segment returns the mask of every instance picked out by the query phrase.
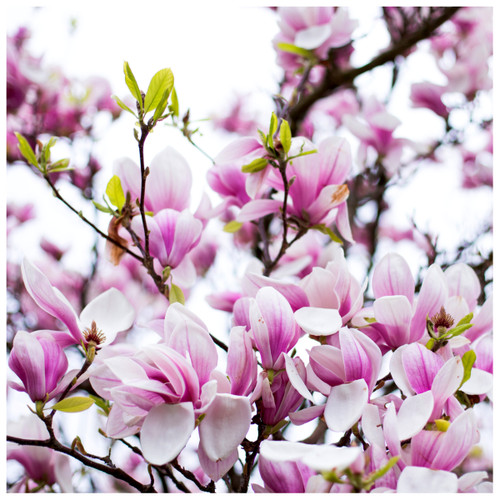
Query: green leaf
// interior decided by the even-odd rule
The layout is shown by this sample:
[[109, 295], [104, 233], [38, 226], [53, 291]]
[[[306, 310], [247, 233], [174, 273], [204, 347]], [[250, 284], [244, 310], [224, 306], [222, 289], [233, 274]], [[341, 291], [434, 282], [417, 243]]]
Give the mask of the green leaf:
[[291, 130], [289, 124], [287, 120], [282, 120], [282, 122], [280, 128], [280, 141], [283, 147], [284, 152], [287, 153], [289, 152], [291, 145]]
[[53, 137], [51, 137], [47, 143], [43, 146], [42, 150], [45, 160], [46, 164], [50, 159], [51, 148], [56, 144], [57, 140], [57, 138]]
[[302, 151], [298, 154], [294, 156], [290, 157], [289, 156], [289, 160], [300, 157], [308, 155], [317, 153], [318, 152], [315, 148], [315, 150], [303, 151], [302, 153]]
[[462, 363], [464, 367], [464, 374], [460, 387], [468, 380], [470, 379], [471, 375], [471, 371], [474, 364], [476, 360], [476, 355], [474, 351], [472, 350], [468, 350], [470, 351], [466, 351], [462, 357]]
[[178, 117], [179, 115], [179, 106], [178, 97], [176, 91], [175, 86], [172, 87], [171, 99], [171, 103], [170, 107], [174, 115], [174, 116]]
[[244, 173], [253, 173], [258, 172], [264, 169], [268, 164], [268, 160], [264, 158], [258, 158], [254, 160], [249, 164], [242, 166], [241, 171]]
[[394, 456], [396, 457], [391, 457], [385, 465], [379, 469], [370, 474], [366, 482], [366, 486], [369, 486], [377, 480], [384, 476], [398, 461], [399, 460], [399, 456]]
[[273, 112], [271, 116], [270, 124], [267, 139], [268, 146], [271, 148], [274, 148], [274, 141], [273, 137], [278, 127], [278, 119], [275, 113]]
[[262, 130], [258, 129], [258, 132], [261, 139], [263, 145], [265, 146], [267, 143], [267, 137], [265, 133]]
[[66, 158], [57, 161], [49, 165], [48, 171], [51, 173], [54, 172], [59, 172], [68, 170], [72, 170], [69, 167], [70, 160]]
[[26, 160], [31, 164], [39, 169], [40, 169], [38, 161], [34, 152], [26, 138], [17, 132], [14, 132], [18, 140], [18, 147], [21, 153]]
[[341, 244], [343, 244], [342, 240], [336, 235], [330, 227], [325, 226], [325, 224], [317, 224], [311, 227], [311, 229], [316, 229], [325, 234], [329, 236], [331, 240]]
[[455, 327], [461, 326], [461, 325], [465, 324], [470, 323], [473, 317], [473, 313], [471, 312], [465, 316], [457, 323]]
[[120, 211], [125, 202], [125, 197], [122, 186], [121, 187], [121, 182], [118, 176], [114, 175], [110, 180], [107, 185], [106, 192], [112, 204]]
[[84, 411], [94, 404], [94, 400], [88, 397], [73, 397], [71, 398], [67, 398], [60, 401], [53, 405], [52, 408], [59, 411], [73, 413]]
[[278, 49], [282, 50], [282, 51], [294, 54], [299, 55], [307, 59], [314, 59], [315, 57], [314, 52], [311, 50], [305, 49], [292, 44], [283, 42], [279, 42], [277, 45]]
[[234, 220], [229, 222], [224, 226], [223, 231], [224, 231], [228, 233], [234, 233], [238, 231], [242, 227], [243, 223]]
[[112, 97], [120, 108], [131, 113], [132, 114], [137, 118], [137, 115], [116, 95], [112, 95]]
[[182, 289], [178, 286], [172, 283], [170, 287], [169, 296], [169, 300], [170, 304], [172, 304], [176, 302], [179, 302], [184, 305], [185, 303], [185, 298]]
[[125, 81], [132, 95], [138, 102], [141, 110], [143, 110], [143, 104], [142, 99], [141, 92], [129, 64], [125, 60], [124, 67]]
[[89, 395], [89, 396], [100, 409], [107, 415], [109, 414], [110, 410], [110, 406], [109, 401], [103, 399], [97, 396], [93, 395]]
[[469, 323], [467, 324], [463, 324], [452, 329], [448, 330], [444, 336], [445, 338], [449, 338], [457, 336], [463, 333], [474, 325]]
[[106, 207], [93, 200], [92, 201], [92, 202], [97, 209], [103, 213], [114, 214], [114, 211], [108, 207]]
[[156, 123], [161, 117], [167, 106], [168, 100], [170, 93], [170, 91], [166, 90], [161, 100], [157, 106], [154, 113], [153, 118], [153, 122]]
[[146, 113], [156, 108], [164, 98], [164, 94], [167, 93], [167, 99], [174, 83], [174, 77], [170, 68], [165, 68], [156, 73], [151, 80], [144, 101], [144, 112]]

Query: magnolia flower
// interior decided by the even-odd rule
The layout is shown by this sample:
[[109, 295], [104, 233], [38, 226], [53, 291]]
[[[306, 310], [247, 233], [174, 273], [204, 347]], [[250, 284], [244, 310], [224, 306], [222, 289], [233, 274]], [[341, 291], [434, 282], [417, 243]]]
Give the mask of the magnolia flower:
[[12, 382], [8, 384], [16, 390], [25, 391], [33, 401], [47, 401], [53, 398], [68, 386], [70, 380], [65, 384], [60, 382], [68, 367], [68, 361], [61, 347], [51, 339], [43, 338], [37, 338], [36, 333], [30, 333], [23, 331], [18, 331], [13, 340], [13, 347], [9, 357], [8, 365], [22, 381], [22, 386]]
[[[155, 214], [166, 207], [180, 212], [189, 207], [189, 201], [192, 182], [192, 176], [190, 168], [186, 160], [173, 148], [167, 147], [155, 156], [150, 163], [145, 200], [145, 209]], [[140, 198], [141, 186], [141, 177], [140, 168], [131, 160], [125, 158], [118, 161], [114, 166], [114, 172], [120, 179], [124, 193], [130, 192], [132, 204]]]
[[47, 336], [57, 341], [61, 347], [83, 343], [87, 345], [92, 341], [96, 347], [109, 344], [115, 339], [118, 332], [126, 330], [132, 326], [135, 316], [135, 312], [133, 307], [123, 294], [113, 287], [90, 301], [78, 317], [70, 303], [57, 288], [53, 287], [46, 276], [25, 258], [21, 266], [24, 283], [28, 292], [39, 307], [62, 322], [67, 327], [68, 331], [57, 331], [45, 332]]

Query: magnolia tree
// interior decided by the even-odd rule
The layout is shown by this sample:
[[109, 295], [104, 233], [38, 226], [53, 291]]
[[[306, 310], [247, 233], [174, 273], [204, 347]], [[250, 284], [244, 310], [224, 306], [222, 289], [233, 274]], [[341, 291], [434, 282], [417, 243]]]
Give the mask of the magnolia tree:
[[[7, 256], [8, 438], [8, 490], [15, 492], [421, 492], [492, 492], [492, 292], [492, 134], [490, 60], [492, 49], [492, 12], [491, 8], [391, 7], [380, 9], [376, 22], [385, 44], [358, 57], [358, 42], [368, 38], [348, 8], [322, 7], [274, 7], [278, 31], [272, 46], [283, 74], [263, 124], [244, 97], [239, 98], [226, 116], [217, 115], [203, 130], [206, 145], [214, 130], [225, 130], [226, 146], [221, 151], [202, 147], [189, 110], [180, 108], [172, 70], [152, 67], [150, 83], [138, 81], [127, 61], [122, 68], [130, 96], [118, 98], [103, 78], [77, 82], [48, 68], [26, 50], [29, 33], [23, 28], [7, 40], [7, 162], [26, 166], [60, 202], [60, 210], [74, 213], [74, 226], [90, 227], [91, 268], [74, 270], [64, 264], [66, 251], [45, 237], [39, 243], [38, 260], [9, 244]], [[169, 143], [146, 162], [149, 134], [161, 135], [165, 124], [176, 127], [187, 141], [213, 159], [205, 175], [211, 194], [201, 196], [194, 211], [189, 200], [193, 177], [187, 160]], [[118, 147], [114, 167], [102, 166], [89, 145], [97, 140], [94, 125], [102, 114], [130, 123], [130, 133], [121, 140], [137, 143], [136, 158], [122, 158]], [[443, 239], [439, 230], [418, 223], [421, 209], [434, 219], [441, 209], [449, 226], [461, 222], [454, 207], [466, 203], [477, 224], [463, 223], [455, 241]], [[9, 241], [38, 215], [36, 197], [30, 205], [9, 204], [6, 211]], [[217, 335], [194, 298], [197, 287], [215, 284], [206, 300], [222, 319]], [[86, 153], [81, 165], [55, 154], [57, 140]], [[397, 220], [397, 213], [416, 189], [421, 200], [412, 216]], [[427, 81], [427, 71], [409, 72], [410, 62], [421, 56], [442, 83]], [[420, 129], [433, 122], [431, 140], [410, 136], [417, 115]], [[226, 283], [222, 269], [237, 269], [235, 258], [245, 269]], [[96, 187], [96, 173], [106, 176], [106, 190]], [[485, 215], [477, 210], [476, 198], [487, 204]], [[440, 200], [431, 199], [437, 181]]]

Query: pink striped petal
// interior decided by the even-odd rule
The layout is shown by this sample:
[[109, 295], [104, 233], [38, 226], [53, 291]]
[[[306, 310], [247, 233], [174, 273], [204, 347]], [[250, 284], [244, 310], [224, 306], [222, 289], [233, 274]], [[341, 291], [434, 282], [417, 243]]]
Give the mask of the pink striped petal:
[[282, 202], [278, 200], [266, 199], [260, 199], [256, 200], [253, 200], [245, 204], [235, 219], [239, 222], [244, 222], [257, 220], [266, 215], [273, 213], [279, 213], [279, 210], [282, 205]]
[[415, 286], [413, 277], [408, 264], [405, 259], [398, 254], [394, 253], [387, 253], [375, 267], [373, 274], [372, 283], [374, 294], [377, 299], [384, 296], [404, 295], [408, 298], [409, 304], [413, 304], [414, 290]]
[[463, 378], [464, 370], [463, 364], [459, 356], [456, 356], [448, 360], [440, 369], [434, 377], [431, 388], [434, 398], [434, 409], [431, 418], [435, 419], [440, 417], [442, 413], [445, 401], [457, 391]]
[[477, 299], [481, 291], [481, 286], [477, 275], [471, 267], [464, 263], [458, 263], [448, 267], [444, 273], [448, 286], [449, 296], [460, 296], [464, 297], [468, 304], [469, 310], [473, 310], [477, 304]]
[[238, 459], [238, 452], [236, 448], [225, 458], [220, 460], [214, 461], [210, 460], [201, 445], [198, 449], [198, 456], [200, 464], [203, 470], [208, 477], [214, 481], [218, 481], [223, 476], [227, 473]]
[[24, 282], [28, 292], [40, 308], [61, 321], [67, 326], [76, 343], [79, 343], [82, 338], [81, 330], [78, 324], [77, 316], [73, 308], [69, 302], [57, 288], [53, 287], [47, 277], [36, 267], [28, 260], [24, 258], [21, 268]]
[[262, 146], [256, 138], [252, 137], [245, 137], [232, 141], [214, 158], [215, 164], [221, 164], [232, 163], [253, 152], [261, 148], [264, 151]]
[[292, 385], [303, 398], [313, 401], [312, 395], [306, 386], [295, 365], [294, 361], [285, 353], [284, 355], [286, 372], [290, 381]]

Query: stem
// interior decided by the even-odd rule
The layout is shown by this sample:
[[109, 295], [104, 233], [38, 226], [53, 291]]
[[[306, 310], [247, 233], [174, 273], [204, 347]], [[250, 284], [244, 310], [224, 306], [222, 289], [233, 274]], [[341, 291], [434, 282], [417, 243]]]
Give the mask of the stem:
[[428, 19], [415, 31], [407, 34], [391, 47], [374, 58], [368, 63], [363, 66], [356, 68], [351, 68], [344, 71], [340, 72], [333, 66], [328, 67], [323, 79], [319, 84], [311, 93], [304, 97], [291, 108], [289, 112], [292, 135], [295, 135], [297, 127], [304, 118], [311, 107], [315, 102], [329, 95], [338, 88], [352, 84], [355, 78], [363, 74], [387, 63], [395, 60], [398, 56], [403, 54], [415, 45], [420, 41], [430, 37], [434, 32], [438, 28], [458, 11], [461, 7], [448, 7], [443, 9], [443, 13], [433, 19]]
[[124, 251], [136, 259], [142, 261], [141, 257], [130, 250], [124, 245], [123, 245], [118, 241], [103, 232], [94, 224], [84, 216], [82, 212], [75, 209], [70, 203], [65, 200], [59, 192], [55, 185], [50, 178], [48, 174], [46, 174], [43, 176], [52, 189], [55, 196], [65, 205], [73, 212], [80, 217], [80, 219], [94, 229], [99, 235]]
[[[70, 448], [62, 444], [54, 437], [44, 440], [37, 440], [20, 438], [13, 436], [7, 436], [7, 441], [22, 445], [44, 447], [49, 448], [55, 451], [71, 456], [85, 465], [105, 473], [125, 482], [142, 493], [156, 492], [152, 484], [144, 485], [136, 480], [120, 468], [99, 463], [92, 460], [78, 451]], [[100, 460], [106, 461], [101, 458]]]

